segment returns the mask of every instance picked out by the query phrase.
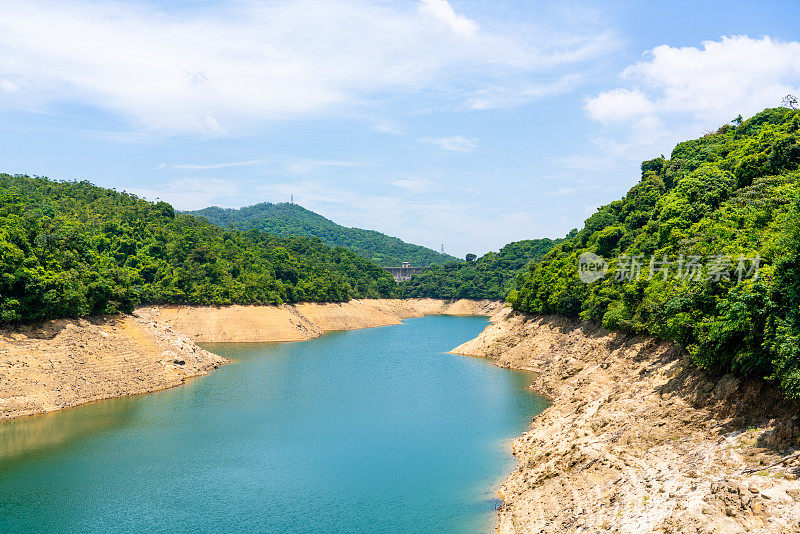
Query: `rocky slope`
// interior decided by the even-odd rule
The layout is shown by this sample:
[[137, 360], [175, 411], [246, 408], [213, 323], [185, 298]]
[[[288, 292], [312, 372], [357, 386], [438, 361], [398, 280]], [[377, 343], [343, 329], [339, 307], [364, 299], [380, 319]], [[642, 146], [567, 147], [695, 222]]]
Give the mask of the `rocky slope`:
[[205, 374], [227, 361], [221, 357], [199, 348], [189, 338], [175, 331], [146, 310], [131, 316], [126, 315], [74, 320], [57, 320], [0, 331], [0, 419], [47, 412], [106, 398], [149, 392], [179, 385], [190, 377]]
[[693, 367], [687, 357], [668, 344], [649, 339], [609, 332], [592, 325], [554, 317], [532, 317], [503, 310], [479, 337], [456, 348], [453, 352], [492, 358], [498, 365], [534, 371], [534, 389], [550, 396], [554, 404], [534, 420], [530, 431], [512, 443], [519, 467], [502, 485], [500, 492], [505, 503], [500, 512], [499, 532], [733, 533], [738, 532], [800, 532], [800, 458], [792, 455], [798, 444], [797, 406], [783, 401], [775, 389], [761, 382], [745, 383], [731, 376], [710, 379]]

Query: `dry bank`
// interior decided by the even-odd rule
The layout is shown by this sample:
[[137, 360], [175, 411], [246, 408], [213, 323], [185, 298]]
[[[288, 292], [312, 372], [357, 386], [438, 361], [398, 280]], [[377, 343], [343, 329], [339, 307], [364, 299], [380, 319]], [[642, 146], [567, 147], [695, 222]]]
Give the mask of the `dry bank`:
[[777, 533], [800, 532], [800, 459], [794, 451], [799, 445], [798, 406], [784, 400], [775, 388], [764, 382], [744, 382], [732, 376], [709, 377], [694, 367], [688, 357], [671, 345], [648, 337], [634, 337], [607, 331], [593, 324], [557, 317], [528, 316], [503, 309], [479, 337], [456, 348], [455, 353], [486, 357], [503, 367], [525, 369], [535, 373], [534, 389], [549, 396], [554, 403], [533, 421], [531, 429], [512, 444], [519, 466], [503, 483], [500, 492], [505, 503], [500, 512], [500, 533], [616, 532], [621, 533]]
[[179, 385], [189, 378], [205, 374], [227, 361], [223, 358], [200, 348], [194, 342], [257, 342], [306, 340], [334, 330], [346, 330], [397, 324], [403, 319], [433, 314], [490, 315], [501, 307], [500, 303], [489, 301], [465, 301], [446, 302], [431, 299], [385, 300], [361, 300], [332, 304], [305, 304], [273, 306], [187, 307], [141, 307], [134, 314], [69, 320], [56, 320], [0, 330], [0, 419], [44, 413], [107, 398], [150, 392]]

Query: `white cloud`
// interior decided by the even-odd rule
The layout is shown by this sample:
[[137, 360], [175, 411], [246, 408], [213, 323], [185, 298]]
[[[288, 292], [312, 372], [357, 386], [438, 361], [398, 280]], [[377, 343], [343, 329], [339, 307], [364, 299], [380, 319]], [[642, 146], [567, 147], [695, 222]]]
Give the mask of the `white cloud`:
[[373, 126], [373, 130], [377, 132], [389, 134], [394, 135], [402, 135], [404, 132], [402, 127], [397, 123], [393, 121], [385, 120], [377, 123]]
[[569, 73], [552, 80], [542, 80], [535, 83], [526, 83], [520, 86], [509, 85], [488, 87], [477, 90], [467, 101], [467, 106], [472, 109], [481, 110], [499, 108], [508, 108], [545, 97], [569, 92], [585, 80], [586, 76], [582, 74]]
[[390, 182], [394, 186], [414, 194], [419, 194], [430, 191], [435, 185], [433, 181], [425, 178], [413, 177], [409, 178], [396, 179]]
[[623, 77], [645, 86], [651, 93], [658, 113], [688, 113], [698, 119], [706, 121], [726, 122], [738, 114], [751, 115], [767, 107], [776, 107], [784, 95], [800, 88], [800, 42], [777, 42], [767, 36], [757, 39], [741, 36], [730, 36], [717, 41], [704, 41], [701, 48], [689, 47], [678, 48], [662, 45], [655, 48], [648, 54], [649, 60], [640, 62], [625, 69]]
[[158, 166], [157, 169], [164, 169], [168, 168], [186, 170], [213, 170], [225, 168], [257, 165], [261, 163], [259, 160], [248, 160], [250, 161], [227, 162], [208, 164], [169, 164], [163, 163]]
[[9, 93], [18, 91], [20, 86], [11, 81], [6, 79], [0, 78], [0, 89]]
[[616, 89], [600, 93], [598, 96], [587, 101], [586, 109], [591, 118], [604, 122], [627, 120], [639, 116], [652, 113], [654, 106], [645, 94], [638, 90]]
[[776, 107], [787, 93], [800, 92], [800, 42], [777, 42], [768, 36], [756, 39], [745, 36], [729, 36], [716, 41], [704, 41], [700, 47], [676, 47], [661, 45], [645, 53], [645, 59], [624, 69], [620, 77], [629, 86], [604, 91], [586, 101], [585, 110], [591, 118], [601, 122], [608, 128], [595, 137], [594, 145], [602, 151], [600, 157], [638, 161], [669, 152], [677, 141], [697, 137], [705, 130], [714, 130], [740, 113], [746, 118], [768, 107]]
[[264, 159], [257, 159], [242, 161], [225, 162], [202, 164], [190, 163], [172, 164], [162, 163], [155, 167], [154, 170], [177, 170], [200, 171], [252, 166], [270, 167], [273, 173], [286, 171], [296, 174], [308, 174], [320, 167], [343, 167], [364, 168], [379, 167], [372, 163], [353, 161], [300, 159], [290, 160], [284, 157], [271, 157]]
[[473, 36], [478, 29], [477, 24], [473, 21], [462, 15], [457, 14], [447, 0], [421, 0], [419, 7], [420, 12], [431, 16], [437, 20], [443, 23], [451, 30], [458, 35], [468, 38]]
[[444, 150], [460, 152], [472, 152], [478, 145], [478, 138], [468, 138], [462, 135], [455, 135], [457, 136], [434, 138], [427, 137], [419, 140], [423, 142], [438, 145]]
[[488, 88], [521, 88], [524, 101], [539, 97], [534, 88], [540, 75], [552, 79], [566, 74], [555, 71], [585, 68], [577, 65], [607, 53], [618, 45], [616, 39], [596, 22], [570, 34], [513, 26], [494, 25], [486, 29], [460, 14], [445, 0], [423, 0], [414, 8], [406, 3], [371, 2], [367, 0], [298, 0], [266, 3], [246, 0], [191, 10], [165, 11], [148, 4], [86, 1], [4, 0], [0, 22], [0, 79], [26, 89], [0, 102], [0, 107], [42, 110], [63, 103], [87, 104], [122, 116], [139, 128], [169, 134], [196, 132], [208, 135], [225, 135], [253, 129], [270, 120], [339, 115], [375, 105], [376, 100], [389, 96], [408, 97], [402, 105], [429, 108], [441, 101], [449, 105], [465, 102]]
[[159, 189], [147, 188], [132, 188], [127, 190], [128, 192], [152, 201], [157, 199], [166, 201], [174, 205], [177, 209], [186, 210], [198, 209], [213, 205], [228, 207], [232, 207], [235, 203], [234, 199], [240, 198], [243, 192], [239, 184], [228, 180], [205, 178], [185, 178], [169, 182]]
[[602, 121], [636, 121], [645, 116], [658, 117], [680, 114], [711, 126], [727, 122], [739, 113], [749, 116], [767, 107], [778, 106], [783, 95], [800, 89], [800, 42], [778, 42], [767, 36], [757, 39], [745, 36], [730, 36], [717, 41], [704, 41], [701, 48], [661, 45], [646, 53], [647, 59], [630, 66], [623, 71], [622, 78], [633, 83], [635, 88], [620, 88], [603, 92], [587, 101], [585, 108], [592, 118]]

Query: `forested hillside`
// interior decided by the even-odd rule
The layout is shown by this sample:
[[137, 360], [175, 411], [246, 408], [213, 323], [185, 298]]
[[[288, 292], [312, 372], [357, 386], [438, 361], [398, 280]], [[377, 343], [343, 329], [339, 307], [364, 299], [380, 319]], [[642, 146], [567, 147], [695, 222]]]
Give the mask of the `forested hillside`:
[[271, 235], [286, 237], [295, 236], [317, 237], [327, 244], [348, 248], [360, 256], [385, 267], [399, 266], [404, 262], [409, 262], [414, 266], [441, 265], [449, 261], [458, 261], [455, 257], [437, 252], [422, 246], [411, 244], [376, 231], [344, 227], [318, 214], [296, 204], [284, 203], [264, 203], [238, 209], [225, 209], [217, 207], [211, 207], [188, 213], [201, 217], [222, 228], [236, 228], [242, 230], [257, 229]]
[[0, 318], [3, 322], [129, 311], [140, 303], [230, 304], [272, 304], [302, 301], [344, 301], [355, 297], [392, 297], [397, 287], [389, 273], [344, 248], [330, 249], [317, 239], [272, 237], [261, 232], [226, 231], [193, 216], [178, 214], [167, 202], [151, 203], [132, 195], [94, 186], [87, 182], [57, 182], [43, 178], [0, 174]]
[[[578, 233], [558, 245], [520, 279], [519, 288], [508, 297], [516, 309], [538, 313], [556, 313], [599, 321], [608, 328], [652, 334], [686, 347], [699, 365], [716, 372], [775, 379], [789, 396], [800, 399], [800, 141], [800, 111], [780, 108], [766, 110], [746, 121], [721, 127], [716, 133], [678, 144], [668, 159], [658, 158], [641, 164], [641, 180], [623, 198], [599, 209]], [[579, 256], [588, 251], [608, 260], [609, 270], [604, 278], [589, 284], [581, 282], [578, 271]]]
[[539, 239], [514, 242], [505, 245], [498, 253], [490, 252], [475, 260], [457, 263], [453, 262], [427, 270], [400, 285], [401, 294], [406, 298], [423, 297], [451, 299], [456, 298], [481, 299], [503, 299], [513, 287], [517, 276], [529, 262], [537, 260], [550, 250], [560, 240]]

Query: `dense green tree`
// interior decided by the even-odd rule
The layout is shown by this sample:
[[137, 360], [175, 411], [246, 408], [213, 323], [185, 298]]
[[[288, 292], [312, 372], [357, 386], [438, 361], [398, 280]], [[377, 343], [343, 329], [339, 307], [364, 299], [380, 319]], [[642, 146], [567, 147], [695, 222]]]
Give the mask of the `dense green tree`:
[[396, 293], [396, 285], [387, 271], [343, 248], [328, 248], [318, 239], [273, 237], [259, 232], [225, 231], [193, 216], [178, 214], [167, 202], [150, 203], [132, 195], [98, 187], [86, 182], [58, 182], [39, 177], [0, 175], [0, 320], [7, 322], [128, 311], [140, 303], [223, 304], [273, 304], [302, 301], [345, 301], [351, 298], [390, 297]]
[[514, 287], [516, 276], [521, 273], [527, 264], [538, 259], [553, 247], [558, 241], [547, 239], [516, 241], [503, 247], [498, 253], [490, 252], [479, 258], [472, 254], [468, 254], [466, 263], [452, 262], [426, 270], [400, 285], [401, 294], [408, 298], [424, 297], [450, 299], [462, 298], [475, 299], [503, 299]]
[[[800, 213], [800, 113], [788, 108], [768, 109], [745, 121], [736, 120], [713, 134], [678, 144], [668, 160], [662, 157], [642, 163], [642, 179], [621, 199], [602, 207], [587, 220], [583, 229], [569, 236], [520, 277], [517, 290], [508, 296], [516, 309], [537, 313], [558, 313], [601, 322], [609, 328], [656, 335], [675, 342], [688, 350], [699, 365], [710, 370], [778, 380], [788, 395], [800, 399]], [[578, 278], [578, 257], [588, 251], [607, 258], [610, 267], [606, 278], [584, 285]], [[701, 258], [702, 270], [694, 276], [677, 276], [679, 266], [686, 275], [691, 257]], [[642, 277], [628, 276], [635, 257], [643, 258]], [[753, 269], [754, 262], [760, 267], [757, 278]]]

